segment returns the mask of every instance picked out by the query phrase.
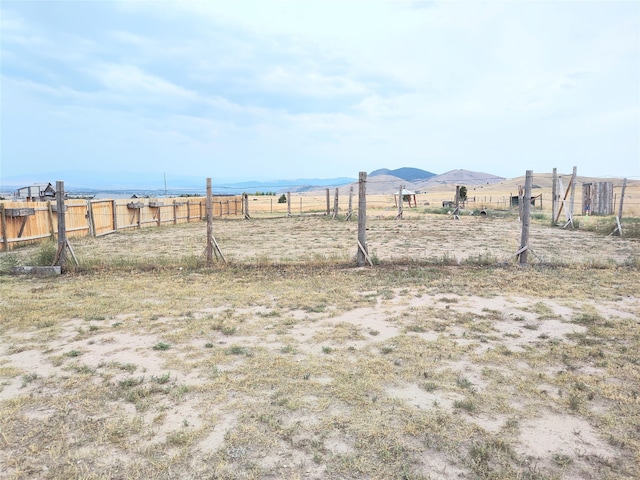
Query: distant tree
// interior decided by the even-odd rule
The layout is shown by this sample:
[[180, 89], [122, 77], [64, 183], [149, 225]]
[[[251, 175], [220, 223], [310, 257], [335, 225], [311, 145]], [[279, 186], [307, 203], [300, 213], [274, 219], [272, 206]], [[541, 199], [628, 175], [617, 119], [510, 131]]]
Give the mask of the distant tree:
[[285, 194], [283, 194], [279, 197], [278, 202], [279, 203], [287, 203], [287, 198]]
[[464, 201], [463, 202], [467, 200], [467, 189], [465, 186], [461, 186], [459, 190], [460, 200]]

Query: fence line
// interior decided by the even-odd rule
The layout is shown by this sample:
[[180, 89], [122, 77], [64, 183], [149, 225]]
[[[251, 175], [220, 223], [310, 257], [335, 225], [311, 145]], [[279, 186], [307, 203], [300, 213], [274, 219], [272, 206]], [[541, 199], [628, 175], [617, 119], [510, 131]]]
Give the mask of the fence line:
[[[143, 199], [99, 200], [89, 200], [71, 199], [64, 202], [66, 231], [69, 237], [90, 236], [100, 236], [128, 229], [202, 221], [206, 219], [206, 197], [181, 197], [158, 200]], [[58, 221], [57, 204], [50, 202], [0, 202], [0, 244], [5, 251], [20, 245], [48, 238], [55, 239]], [[241, 196], [223, 197], [213, 197], [213, 217], [242, 216]]]

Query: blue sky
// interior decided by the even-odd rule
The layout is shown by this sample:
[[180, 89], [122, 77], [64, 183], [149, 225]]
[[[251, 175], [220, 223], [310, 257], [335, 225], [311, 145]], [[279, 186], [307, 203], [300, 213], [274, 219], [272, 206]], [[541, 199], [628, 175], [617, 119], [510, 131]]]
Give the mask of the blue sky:
[[460, 168], [512, 177], [524, 175], [525, 171], [570, 173], [575, 164], [580, 175], [640, 177], [640, 2], [518, 2], [326, 1], [122, 2], [1, 1], [1, 177], [33, 175], [35, 182], [45, 172], [88, 171], [98, 175], [114, 171], [203, 176], [218, 180], [356, 176], [359, 171], [410, 166], [438, 173]]

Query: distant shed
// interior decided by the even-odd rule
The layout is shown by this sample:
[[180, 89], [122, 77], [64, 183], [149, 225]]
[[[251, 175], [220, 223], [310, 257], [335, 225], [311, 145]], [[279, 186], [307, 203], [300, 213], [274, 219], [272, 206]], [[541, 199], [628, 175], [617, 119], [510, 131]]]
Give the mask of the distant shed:
[[[410, 191], [406, 189], [402, 189], [402, 201], [408, 203], [410, 208], [411, 207], [417, 207], [416, 194], [415, 192]], [[398, 200], [399, 192], [398, 193], [394, 193], [394, 198], [395, 206], [397, 207], [399, 203], [398, 204]]]
[[595, 182], [593, 183], [583, 183], [583, 215], [612, 215], [614, 211], [613, 186], [613, 182]]
[[45, 201], [54, 199], [56, 194], [55, 189], [51, 183], [37, 183], [30, 186], [19, 188], [16, 192], [16, 197], [22, 200], [29, 201]]

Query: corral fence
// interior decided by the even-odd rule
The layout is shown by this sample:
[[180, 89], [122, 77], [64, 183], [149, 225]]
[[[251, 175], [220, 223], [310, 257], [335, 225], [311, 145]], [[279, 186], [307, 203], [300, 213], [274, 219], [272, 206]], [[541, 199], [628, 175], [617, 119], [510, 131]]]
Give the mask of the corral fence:
[[[96, 200], [68, 199], [64, 203], [66, 231], [69, 237], [98, 236], [109, 234], [122, 230], [183, 223], [206, 220], [206, 197], [180, 197], [180, 198]], [[58, 215], [56, 202], [5, 202], [0, 202], [0, 244], [5, 251], [21, 245], [48, 238], [54, 239], [57, 231]], [[212, 198], [213, 217], [239, 217], [243, 215], [241, 196], [216, 196]]]

